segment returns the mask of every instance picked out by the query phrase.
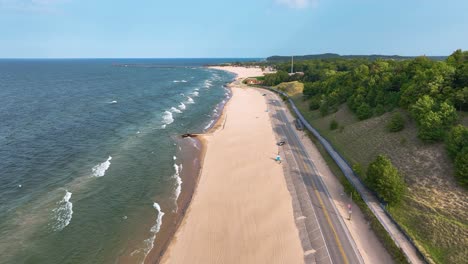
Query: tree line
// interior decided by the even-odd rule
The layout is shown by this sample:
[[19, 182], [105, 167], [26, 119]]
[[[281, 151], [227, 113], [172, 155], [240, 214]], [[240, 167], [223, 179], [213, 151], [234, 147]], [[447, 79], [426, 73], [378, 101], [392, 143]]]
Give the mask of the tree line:
[[337, 111], [340, 105], [346, 103], [355, 114], [361, 120], [380, 115], [399, 107], [408, 111], [418, 126], [418, 137], [425, 142], [434, 142], [445, 141], [450, 156], [454, 161], [457, 178], [461, 184], [468, 186], [468, 130], [466, 126], [458, 125], [460, 113], [468, 110], [468, 51], [457, 50], [444, 61], [435, 61], [423, 56], [407, 60], [387, 60], [381, 59], [373, 60], [360, 58], [356, 59], [345, 59], [341, 58], [300, 61], [294, 64], [295, 71], [305, 73], [291, 75], [287, 72], [290, 68], [290, 63], [279, 63], [275, 65], [278, 73], [265, 75], [264, 84], [272, 86], [287, 81], [300, 81], [304, 83], [304, 99], [310, 101], [310, 110], [318, 110], [324, 116]]

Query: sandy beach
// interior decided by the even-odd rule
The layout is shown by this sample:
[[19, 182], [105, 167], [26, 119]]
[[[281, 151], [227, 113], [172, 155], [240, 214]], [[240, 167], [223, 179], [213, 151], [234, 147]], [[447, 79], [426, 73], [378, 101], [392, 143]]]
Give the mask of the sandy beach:
[[[209, 134], [202, 136], [207, 148], [198, 185], [187, 213], [162, 259], [162, 263], [302, 263], [304, 258], [303, 252], [294, 220], [291, 197], [287, 188], [281, 165], [276, 163], [274, 159], [278, 151], [270, 120], [266, 108], [265, 100], [259, 92], [250, 88], [238, 88], [234, 85], [231, 98], [226, 107], [218, 129]], [[259, 68], [243, 68], [238, 72], [238, 78], [263, 75]]]

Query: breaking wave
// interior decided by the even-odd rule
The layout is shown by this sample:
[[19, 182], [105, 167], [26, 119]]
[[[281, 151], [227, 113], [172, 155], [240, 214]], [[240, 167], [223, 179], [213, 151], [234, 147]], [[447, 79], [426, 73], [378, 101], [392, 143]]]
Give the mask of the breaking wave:
[[62, 200], [57, 203], [58, 207], [52, 210], [54, 213], [54, 223], [52, 227], [54, 231], [59, 231], [63, 230], [66, 226], [68, 226], [71, 221], [73, 212], [73, 205], [71, 201], [70, 203], [70, 199], [72, 195], [72, 193], [67, 190], [66, 189], [66, 193]]
[[187, 96], [187, 103], [189, 104], [191, 104], [195, 103], [193, 99], [191, 97]]
[[170, 124], [174, 122], [174, 119], [172, 113], [169, 111], [165, 111], [162, 117], [163, 118], [163, 122], [165, 126], [166, 125]]
[[174, 113], [182, 113], [182, 111], [174, 107], [171, 107], [170, 111]]
[[178, 107], [180, 110], [185, 110], [186, 109], [186, 105], [185, 104], [181, 102]]
[[145, 258], [152, 249], [154, 246], [154, 241], [156, 237], [156, 235], [160, 230], [162, 223], [162, 219], [165, 213], [163, 212], [162, 211], [160, 205], [154, 201], [153, 205], [153, 209], [154, 207], [157, 211], [157, 217], [155, 225], [151, 226], [150, 232], [153, 234], [148, 239], [144, 240], [145, 245], [144, 252]]
[[100, 177], [104, 176], [107, 170], [110, 166], [111, 164], [110, 160], [112, 160], [112, 158], [110, 155], [107, 160], [104, 162], [97, 165], [92, 168], [92, 173], [94, 177]]

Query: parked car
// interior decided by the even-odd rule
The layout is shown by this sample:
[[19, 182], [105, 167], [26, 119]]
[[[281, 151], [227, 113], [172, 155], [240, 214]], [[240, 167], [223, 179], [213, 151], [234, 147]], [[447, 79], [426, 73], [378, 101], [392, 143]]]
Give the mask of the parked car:
[[283, 140], [281, 141], [280, 141], [276, 144], [279, 146], [283, 146], [286, 142]]
[[303, 129], [304, 128], [302, 123], [300, 119], [296, 119], [294, 122], [295, 125], [297, 130], [298, 130], [302, 131]]

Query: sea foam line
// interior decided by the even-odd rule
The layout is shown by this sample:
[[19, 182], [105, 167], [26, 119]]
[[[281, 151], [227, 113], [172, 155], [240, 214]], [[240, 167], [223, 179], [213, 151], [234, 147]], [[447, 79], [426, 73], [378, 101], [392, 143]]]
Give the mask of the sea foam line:
[[164, 128], [168, 125], [174, 122], [174, 118], [173, 117], [172, 112], [165, 110], [167, 111], [164, 111], [162, 118], [163, 119], [162, 121], [163, 123], [162, 128]]
[[58, 207], [52, 210], [54, 213], [54, 220], [55, 222], [52, 227], [54, 231], [59, 231], [63, 230], [66, 226], [68, 226], [71, 221], [73, 213], [73, 205], [70, 201], [72, 194], [72, 193], [67, 190], [66, 191], [65, 196], [57, 203]]
[[154, 246], [154, 241], [156, 237], [156, 235], [160, 230], [162, 223], [162, 219], [165, 213], [162, 211], [160, 205], [154, 201], [153, 205], [153, 209], [154, 207], [157, 211], [157, 219], [155, 225], [151, 226], [150, 232], [152, 233], [151, 237], [145, 240], [144, 242], [146, 246], [144, 250], [145, 259], [148, 254], [152, 249]]
[[110, 160], [112, 160], [112, 158], [110, 155], [107, 160], [104, 162], [97, 165], [92, 168], [92, 172], [94, 177], [100, 177], [104, 176], [107, 170], [110, 166], [111, 164]]
[[180, 176], [180, 174], [182, 170], [183, 167], [182, 164], [178, 165], [175, 162], [174, 164], [174, 168], [175, 172], [173, 176], [176, 182], [175, 196], [176, 210], [175, 209], [176, 213], [178, 209], [177, 206], [177, 201], [180, 195], [182, 187], [182, 180]]

